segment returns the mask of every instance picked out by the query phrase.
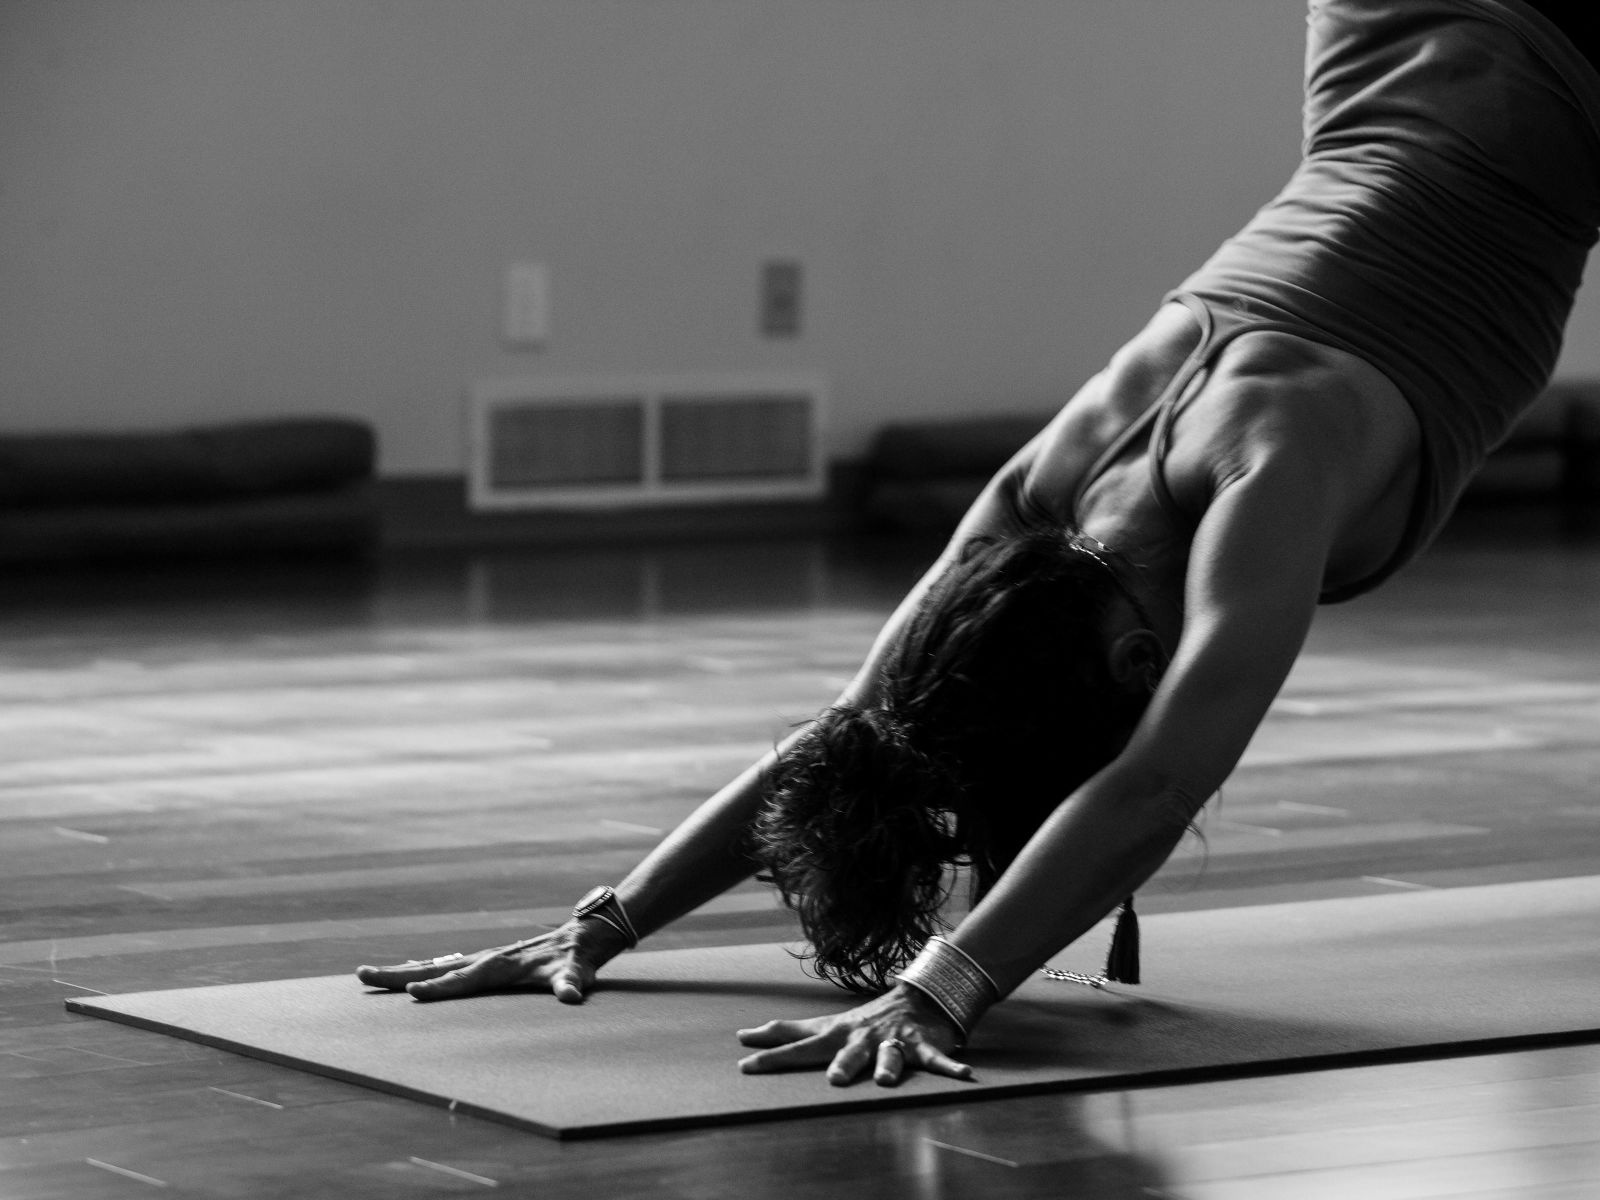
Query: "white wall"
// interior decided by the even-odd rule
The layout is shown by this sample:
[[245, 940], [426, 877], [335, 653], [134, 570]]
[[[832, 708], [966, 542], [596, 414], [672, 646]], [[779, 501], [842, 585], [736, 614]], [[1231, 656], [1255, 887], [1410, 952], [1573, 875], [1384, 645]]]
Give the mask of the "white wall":
[[[1070, 394], [1179, 278], [1274, 191], [1296, 161], [1302, 8], [1297, 0], [4, 0], [0, 19], [0, 429], [118, 428], [299, 411], [347, 412], [376, 423], [390, 474], [459, 470], [461, 393], [468, 380], [487, 375], [769, 367], [822, 369], [835, 385], [834, 455], [856, 455], [883, 421], [922, 414], [1044, 409]], [[542, 352], [509, 353], [498, 343], [501, 272], [515, 258], [547, 261], [553, 277], [553, 339]], [[762, 258], [796, 255], [808, 272], [804, 337], [774, 342], [756, 333], [756, 280]], [[1591, 302], [1579, 316], [1577, 357], [1592, 370], [1600, 318]]]

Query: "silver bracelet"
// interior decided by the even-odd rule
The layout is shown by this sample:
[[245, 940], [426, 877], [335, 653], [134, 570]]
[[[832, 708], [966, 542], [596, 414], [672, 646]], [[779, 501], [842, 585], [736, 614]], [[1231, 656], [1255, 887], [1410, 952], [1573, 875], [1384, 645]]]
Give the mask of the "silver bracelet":
[[635, 928], [614, 889], [607, 885], [600, 885], [590, 891], [574, 906], [572, 917], [579, 920], [591, 916], [601, 920], [622, 935], [627, 942], [630, 949], [637, 946], [639, 939]]
[[600, 911], [597, 911], [588, 915], [606, 924], [623, 937], [628, 944], [628, 948], [634, 948], [637, 944], [637, 939], [617, 920]]
[[915, 987], [935, 1002], [956, 1026], [964, 1042], [984, 1011], [999, 999], [999, 989], [985, 970], [970, 956], [943, 937], [933, 936], [925, 945], [915, 960], [897, 976], [897, 981]]

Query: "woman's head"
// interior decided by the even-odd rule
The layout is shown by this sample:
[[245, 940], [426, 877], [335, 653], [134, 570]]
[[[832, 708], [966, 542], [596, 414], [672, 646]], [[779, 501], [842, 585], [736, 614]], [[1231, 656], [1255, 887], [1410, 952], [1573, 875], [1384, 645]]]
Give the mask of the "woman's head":
[[756, 823], [755, 851], [806, 929], [818, 973], [850, 988], [878, 988], [939, 928], [938, 911], [948, 892], [951, 865], [970, 864], [976, 892], [985, 893], [1040, 824], [1067, 795], [1119, 752], [1146, 704], [1158, 665], [1153, 634], [1127, 635], [1127, 626], [1147, 625], [1108, 552], [1091, 538], [1043, 530], [1004, 539], [978, 541], [939, 579], [886, 656], [870, 707], [828, 709], [800, 736], [766, 775], [766, 800]]

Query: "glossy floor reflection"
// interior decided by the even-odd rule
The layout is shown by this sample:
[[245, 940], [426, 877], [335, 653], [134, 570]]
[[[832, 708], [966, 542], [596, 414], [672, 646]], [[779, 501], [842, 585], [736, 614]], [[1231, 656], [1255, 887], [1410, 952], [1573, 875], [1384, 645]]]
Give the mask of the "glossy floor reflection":
[[[593, 881], [614, 878], [710, 790], [833, 693], [934, 547], [887, 542], [783, 542], [379, 561], [14, 574], [0, 585], [0, 907], [0, 1196], [419, 1196], [474, 1191], [546, 1197], [703, 1196], [1455, 1197], [1600, 1196], [1600, 1048], [1580, 1046], [1214, 1083], [565, 1145], [194, 1045], [63, 1013], [63, 995], [333, 973], [361, 961], [470, 948], [554, 918]], [[1539, 518], [1461, 523], [1426, 560], [1377, 596], [1323, 612], [1296, 675], [1204, 829], [1149, 891], [1150, 912], [1600, 872], [1600, 542]], [[753, 885], [695, 914], [657, 940], [662, 948], [764, 941], [793, 935], [789, 918]]]

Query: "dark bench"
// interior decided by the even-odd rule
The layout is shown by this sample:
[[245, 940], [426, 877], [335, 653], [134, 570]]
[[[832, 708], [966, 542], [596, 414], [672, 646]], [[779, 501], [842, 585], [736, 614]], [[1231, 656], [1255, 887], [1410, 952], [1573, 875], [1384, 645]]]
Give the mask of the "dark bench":
[[236, 422], [171, 431], [100, 434], [17, 434], [0, 436], [0, 561], [28, 561], [318, 552], [361, 553], [377, 543], [378, 521], [371, 488], [376, 450], [372, 428], [358, 420], [314, 417]]

